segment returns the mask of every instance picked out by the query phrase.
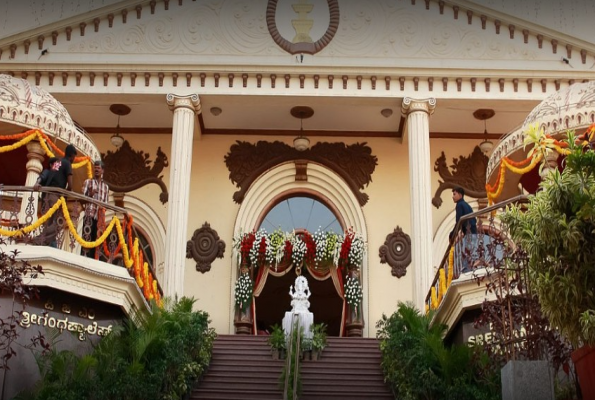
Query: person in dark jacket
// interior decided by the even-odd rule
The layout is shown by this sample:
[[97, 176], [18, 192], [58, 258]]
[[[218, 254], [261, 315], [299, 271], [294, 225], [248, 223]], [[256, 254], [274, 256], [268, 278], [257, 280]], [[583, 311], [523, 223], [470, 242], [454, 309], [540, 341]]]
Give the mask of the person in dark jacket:
[[[465, 193], [463, 187], [455, 187], [452, 191], [452, 198], [455, 203], [455, 207], [456, 217], [455, 226], [463, 216], [473, 213], [472, 207], [465, 201], [464, 197]], [[477, 234], [476, 218], [473, 218], [465, 221], [461, 227], [461, 230], [464, 236], [468, 233]], [[453, 229], [448, 237], [452, 240], [455, 233]]]
[[[451, 241], [460, 235], [463, 239], [460, 241], [455, 240], [455, 268], [457, 272], [464, 273], [471, 271], [473, 265], [477, 258], [477, 226], [476, 217], [463, 222], [460, 229], [461, 235], [453, 229], [450, 233], [449, 237]], [[455, 210], [456, 216], [455, 227], [462, 217], [474, 212], [472, 208], [464, 199], [465, 193], [463, 187], [455, 187], [452, 191], [452, 198], [455, 205]]]

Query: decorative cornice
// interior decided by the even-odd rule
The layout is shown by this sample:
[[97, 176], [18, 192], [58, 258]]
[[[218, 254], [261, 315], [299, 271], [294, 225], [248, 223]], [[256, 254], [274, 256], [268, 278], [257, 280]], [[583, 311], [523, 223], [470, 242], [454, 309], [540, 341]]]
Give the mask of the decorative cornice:
[[490, 293], [486, 294], [486, 289], [485, 284], [478, 285], [477, 281], [477, 277], [485, 274], [485, 271], [480, 270], [475, 272], [475, 276], [465, 276], [453, 281], [451, 285], [448, 289], [438, 309], [435, 313], [431, 324], [447, 324], [449, 332], [456, 324], [465, 310], [476, 308], [480, 308], [486, 298], [493, 299], [494, 295]]
[[14, 245], [6, 245], [6, 252], [18, 251], [17, 258], [42, 265], [43, 274], [30, 282], [30, 284], [50, 287], [67, 292], [96, 299], [108, 303], [120, 306], [127, 315], [132, 315], [139, 310], [151, 310], [135, 281], [124, 267], [119, 267], [93, 260], [57, 249], [40, 246]]
[[[325, 94], [334, 87], [335, 74], [343, 76], [343, 85], [338, 87], [350, 95], [355, 87], [364, 94], [386, 97], [411, 95], [416, 92], [423, 96], [431, 93], [436, 99], [442, 96], [451, 97], [457, 93], [466, 93], [472, 82], [476, 81], [477, 86], [474, 96], [484, 96], [493, 99], [508, 99], [512, 96], [517, 97], [521, 95], [540, 100], [548, 95], [577, 83], [588, 82], [587, 76], [591, 75], [595, 80], [595, 73], [583, 73], [569, 78], [569, 73], [561, 71], [548, 71], [549, 78], [540, 78], [537, 90], [533, 77], [535, 73], [527, 72], [524, 76], [518, 71], [499, 71], [497, 76], [491, 71], [487, 77], [481, 79], [467, 72], [445, 70], [432, 72], [444, 75], [430, 76], [421, 76], [415, 71], [409, 72], [399, 71], [400, 75], [387, 71], [387, 75], [357, 72], [349, 73], [337, 73], [336, 68], [331, 75], [328, 68], [322, 66], [318, 72], [296, 74], [292, 72], [290, 67], [268, 74], [238, 70], [229, 74], [227, 85], [221, 85], [220, 78], [221, 73], [213, 70], [195, 70], [191, 72], [187, 70], [168, 70], [171, 66], [161, 65], [153, 65], [149, 71], [146, 65], [139, 66], [134, 72], [120, 72], [117, 66], [89, 66], [84, 69], [71, 70], [70, 66], [55, 66], [56, 71], [38, 70], [38, 65], [12, 65], [10, 69], [0, 70], [0, 74], [19, 76], [33, 85], [48, 87], [54, 92], [59, 92], [61, 88], [77, 88], [86, 87], [86, 93], [103, 92], [104, 88], [109, 88], [144, 94], [149, 87], [152, 93], [162, 93], [167, 95], [173, 88], [190, 87], [199, 87], [198, 91], [205, 94], [228, 94], [234, 89], [241, 93], [270, 95], [276, 92], [287, 94], [287, 90], [305, 92]], [[285, 76], [286, 85], [276, 85], [276, 78], [279, 74]], [[141, 75], [149, 77], [140, 85], [136, 77]], [[158, 77], [153, 68], [162, 70], [162, 78]], [[237, 79], [236, 76], [246, 76], [246, 86], [242, 85], [243, 79]], [[386, 85], [372, 85], [379, 80], [385, 81]], [[440, 88], [430, 82], [441, 81]], [[496, 88], [488, 82], [498, 82]], [[227, 70], [233, 70], [237, 67], [227, 66]], [[62, 79], [53, 79], [59, 74]], [[185, 80], [177, 79], [181, 76], [185, 76]], [[396, 80], [401, 84], [390, 84]]]
[[347, 146], [343, 143], [335, 143], [319, 142], [311, 148], [304, 151], [299, 151], [282, 142], [277, 141], [273, 142], [259, 141], [255, 144], [237, 140], [225, 157], [225, 162], [230, 174], [230, 180], [241, 189], [233, 194], [234, 202], [241, 203], [251, 184], [264, 172], [277, 165], [291, 161], [302, 160], [310, 161], [326, 166], [338, 174], [347, 184], [357, 198], [361, 206], [367, 203], [369, 196], [360, 191], [372, 181], [371, 177], [377, 163], [377, 157], [373, 155], [371, 148], [364, 143], [358, 143]]
[[99, 153], [96, 146], [85, 133], [76, 126], [65, 107], [44, 89], [32, 84], [25, 79], [21, 79], [6, 75], [0, 73], [0, 121], [20, 126], [25, 129], [39, 129], [49, 136], [59, 139], [65, 143], [72, 143], [81, 153], [94, 159], [98, 158]]

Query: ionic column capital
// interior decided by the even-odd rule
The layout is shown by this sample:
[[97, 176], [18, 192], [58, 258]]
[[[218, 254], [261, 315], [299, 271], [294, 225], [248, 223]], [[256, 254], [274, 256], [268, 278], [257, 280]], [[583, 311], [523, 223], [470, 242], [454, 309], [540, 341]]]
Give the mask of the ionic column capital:
[[408, 97], [404, 97], [402, 104], [402, 114], [407, 115], [417, 112], [424, 112], [430, 115], [434, 112], [436, 105], [436, 98], [420, 99], [415, 99]]
[[172, 93], [168, 93], [166, 97], [167, 103], [171, 111], [175, 111], [175, 110], [180, 108], [184, 108], [192, 110], [192, 112], [197, 114], [201, 112], [201, 103], [198, 94], [184, 95], [177, 95]]

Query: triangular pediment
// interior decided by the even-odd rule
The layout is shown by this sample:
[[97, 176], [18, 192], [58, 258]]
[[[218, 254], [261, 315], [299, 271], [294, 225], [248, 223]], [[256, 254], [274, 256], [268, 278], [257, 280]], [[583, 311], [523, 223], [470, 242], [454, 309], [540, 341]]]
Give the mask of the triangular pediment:
[[[57, 22], [0, 41], [3, 61], [21, 63], [37, 62], [43, 50], [47, 50], [42, 61], [46, 63], [88, 65], [197, 65], [286, 65], [295, 60], [272, 39], [266, 16], [268, 0], [220, 1], [131, 1], [115, 2], [103, 8], [70, 18], [65, 22]], [[478, 70], [511, 69], [512, 61], [518, 62], [513, 69], [528, 70], [562, 68], [562, 64], [544, 65], [566, 58], [573, 61], [573, 68], [589, 68], [595, 53], [595, 45], [528, 22], [523, 26], [523, 21], [511, 16], [508, 23], [506, 15], [466, 1], [448, 3], [418, 0], [373, 2], [339, 1], [340, 23], [332, 40], [317, 52], [311, 62], [316, 66], [422, 68], [430, 70], [443, 69], [471, 69]], [[328, 12], [312, 13], [308, 16], [316, 25], [328, 23]], [[311, 0], [315, 7], [325, 8], [325, 0]], [[290, 18], [283, 22], [279, 16], [278, 25], [291, 25]]]

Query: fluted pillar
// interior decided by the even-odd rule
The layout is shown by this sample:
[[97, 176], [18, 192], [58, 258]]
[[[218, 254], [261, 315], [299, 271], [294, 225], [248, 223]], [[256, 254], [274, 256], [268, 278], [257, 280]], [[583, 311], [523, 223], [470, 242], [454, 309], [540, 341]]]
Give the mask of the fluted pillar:
[[187, 234], [187, 223], [189, 208], [189, 196], [191, 172], [193, 145], [193, 137], [195, 129], [196, 116], [200, 111], [200, 101], [198, 95], [179, 96], [172, 94], [167, 94], [167, 102], [173, 113], [172, 144], [171, 148], [168, 209], [167, 232], [165, 241], [165, 266], [163, 288], [166, 296], [183, 296], [184, 275]]
[[424, 310], [424, 303], [427, 292], [430, 288], [432, 269], [432, 247], [431, 168], [429, 134], [429, 117], [434, 111], [436, 102], [434, 98], [419, 100], [406, 97], [402, 104], [402, 112], [407, 118], [407, 126], [409, 161], [410, 193], [411, 203], [411, 223], [412, 263], [414, 267], [414, 281], [413, 296], [415, 304], [420, 310]]
[[[26, 164], [26, 169], [27, 173], [24, 185], [30, 187], [34, 186], [39, 176], [43, 169], [43, 164], [45, 153], [41, 145], [38, 140], [31, 140], [26, 146], [28, 151], [27, 156], [28, 160]], [[37, 200], [38, 192], [23, 192], [22, 195], [21, 205], [19, 219], [21, 223], [28, 224], [34, 222], [37, 218], [38, 203]]]

